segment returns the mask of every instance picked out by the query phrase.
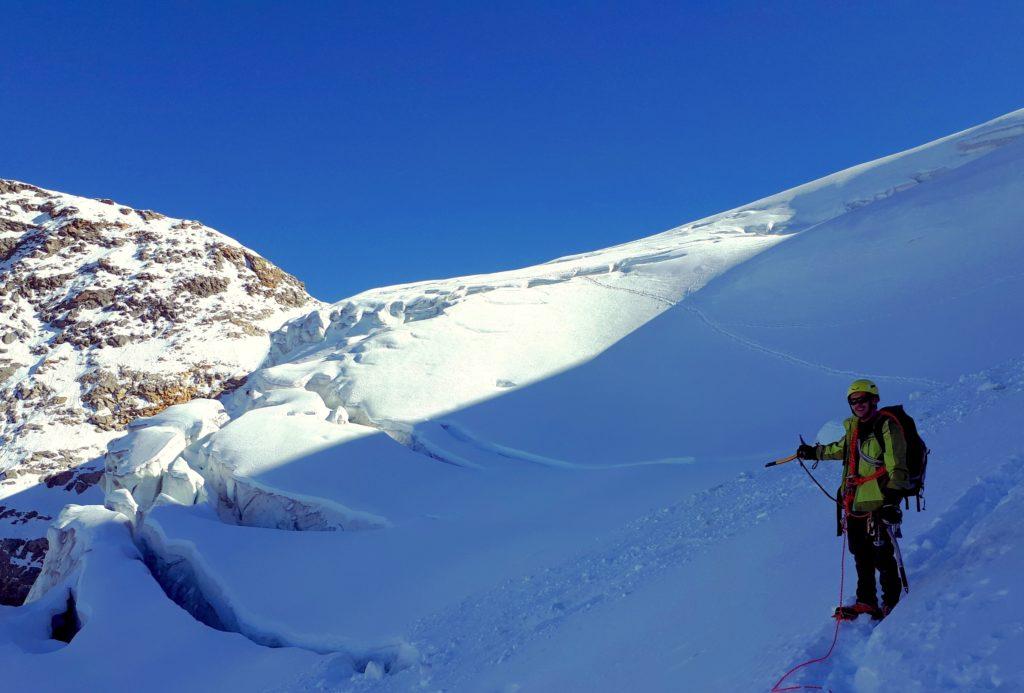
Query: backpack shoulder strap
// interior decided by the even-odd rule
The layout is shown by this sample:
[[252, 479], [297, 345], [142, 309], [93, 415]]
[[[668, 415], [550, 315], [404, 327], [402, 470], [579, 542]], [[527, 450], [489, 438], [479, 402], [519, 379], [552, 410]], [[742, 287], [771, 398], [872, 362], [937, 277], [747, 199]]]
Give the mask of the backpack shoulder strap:
[[873, 428], [873, 432], [880, 445], [883, 455], [885, 452], [885, 444], [883, 432], [883, 427], [886, 419], [895, 423], [903, 433], [903, 426], [896, 414], [886, 408], [883, 408], [878, 411], [879, 415], [876, 419]]

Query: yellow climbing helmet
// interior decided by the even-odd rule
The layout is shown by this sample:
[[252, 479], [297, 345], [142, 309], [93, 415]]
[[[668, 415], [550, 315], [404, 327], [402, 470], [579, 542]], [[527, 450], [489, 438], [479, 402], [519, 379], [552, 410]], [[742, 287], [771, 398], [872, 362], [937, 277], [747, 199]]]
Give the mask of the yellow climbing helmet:
[[848, 398], [853, 394], [858, 392], [871, 394], [877, 397], [879, 396], [879, 391], [877, 385], [872, 381], [865, 379], [857, 379], [849, 387], [847, 393]]

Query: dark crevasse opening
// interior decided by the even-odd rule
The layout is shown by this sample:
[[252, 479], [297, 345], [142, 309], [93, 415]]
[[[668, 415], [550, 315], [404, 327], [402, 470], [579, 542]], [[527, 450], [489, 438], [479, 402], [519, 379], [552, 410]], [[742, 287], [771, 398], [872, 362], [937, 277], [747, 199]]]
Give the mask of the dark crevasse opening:
[[263, 632], [242, 626], [229, 605], [218, 601], [216, 589], [208, 584], [205, 590], [203, 577], [189, 558], [164, 549], [159, 539], [142, 532], [136, 538], [145, 564], [168, 598], [200, 622], [222, 632], [238, 633], [258, 645], [271, 648], [298, 647], [329, 656], [330, 667], [335, 670], [347, 670], [351, 673], [365, 673], [374, 670], [386, 675], [408, 668], [416, 659], [415, 651], [406, 646], [375, 648], [362, 652], [354, 652], [344, 648], [317, 646], [311, 643], [295, 643], [270, 632]]
[[154, 551], [148, 542], [142, 540], [140, 547], [145, 564], [166, 595], [170, 599], [200, 622], [219, 631], [230, 632], [238, 632], [237, 628], [229, 627], [213, 605], [208, 599], [201, 588], [193, 567], [189, 561], [180, 557], [169, 559]]
[[75, 597], [73, 592], [69, 591], [66, 603], [66, 609], [52, 616], [51, 621], [51, 638], [69, 644], [81, 628], [81, 623], [77, 611]]

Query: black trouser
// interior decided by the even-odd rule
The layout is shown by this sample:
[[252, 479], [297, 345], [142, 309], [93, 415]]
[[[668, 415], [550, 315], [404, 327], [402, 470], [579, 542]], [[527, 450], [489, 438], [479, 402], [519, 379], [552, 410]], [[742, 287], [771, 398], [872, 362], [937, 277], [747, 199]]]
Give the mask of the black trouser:
[[[891, 539], [885, 526], [874, 512], [869, 517], [852, 515], [847, 518], [848, 547], [855, 560], [857, 576], [857, 601], [872, 605], [877, 604], [875, 574], [877, 569], [882, 590], [883, 604], [893, 608], [900, 599], [902, 585]], [[880, 539], [880, 546], [875, 545], [876, 538]]]

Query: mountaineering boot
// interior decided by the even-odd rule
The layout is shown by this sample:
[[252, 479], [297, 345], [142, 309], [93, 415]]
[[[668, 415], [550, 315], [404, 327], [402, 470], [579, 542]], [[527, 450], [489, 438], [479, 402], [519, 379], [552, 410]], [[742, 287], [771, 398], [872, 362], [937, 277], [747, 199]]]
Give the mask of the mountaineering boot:
[[851, 605], [845, 605], [837, 607], [833, 616], [834, 618], [842, 620], [855, 620], [860, 614], [868, 614], [875, 620], [879, 620], [884, 617], [883, 612], [874, 604], [870, 604], [859, 601]]

